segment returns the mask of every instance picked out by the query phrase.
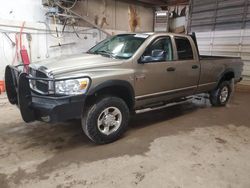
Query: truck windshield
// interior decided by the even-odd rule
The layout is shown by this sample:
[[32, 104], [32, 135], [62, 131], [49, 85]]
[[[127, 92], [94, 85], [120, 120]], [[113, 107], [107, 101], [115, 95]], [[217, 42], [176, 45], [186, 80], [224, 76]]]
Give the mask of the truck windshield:
[[118, 35], [111, 38], [105, 40], [101, 42], [89, 50], [88, 53], [95, 54], [99, 54], [101, 55], [119, 59], [128, 59], [133, 56], [133, 55], [142, 44], [148, 37], [150, 35], [144, 34], [128, 34], [124, 35]]

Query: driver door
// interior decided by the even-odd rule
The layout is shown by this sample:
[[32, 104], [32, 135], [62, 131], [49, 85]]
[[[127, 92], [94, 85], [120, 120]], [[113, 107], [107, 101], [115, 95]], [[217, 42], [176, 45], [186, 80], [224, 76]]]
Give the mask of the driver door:
[[140, 61], [137, 65], [137, 70], [135, 76], [136, 98], [137, 101], [140, 101], [148, 99], [151, 102], [157, 101], [161, 98], [165, 98], [165, 92], [171, 88], [170, 84], [174, 82], [170, 81], [167, 75], [167, 72], [169, 68], [169, 63], [173, 61], [173, 50], [171, 38], [169, 36], [165, 36], [156, 39], [148, 46], [143, 55]]

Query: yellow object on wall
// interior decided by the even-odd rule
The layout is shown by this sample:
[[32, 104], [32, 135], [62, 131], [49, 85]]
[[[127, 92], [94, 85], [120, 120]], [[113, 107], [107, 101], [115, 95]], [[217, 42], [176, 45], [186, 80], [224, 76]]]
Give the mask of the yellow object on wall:
[[137, 27], [140, 25], [140, 19], [138, 15], [137, 10], [135, 6], [129, 5], [129, 21], [130, 31], [135, 32]]

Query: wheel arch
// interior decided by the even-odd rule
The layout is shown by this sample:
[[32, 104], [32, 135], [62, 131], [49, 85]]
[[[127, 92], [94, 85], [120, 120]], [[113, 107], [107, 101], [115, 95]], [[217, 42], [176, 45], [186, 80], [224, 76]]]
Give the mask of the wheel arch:
[[132, 86], [128, 81], [118, 80], [108, 80], [110, 81], [106, 81], [98, 85], [94, 88], [88, 92], [86, 101], [92, 103], [90, 102], [95, 102], [93, 101], [97, 99], [95, 98], [101, 96], [106, 95], [113, 95], [121, 98], [125, 101], [128, 106], [130, 110], [133, 110], [135, 103], [135, 95], [134, 90]]
[[225, 81], [229, 81], [234, 78], [235, 78], [235, 73], [233, 69], [228, 69], [224, 71], [219, 78], [217, 82], [217, 88], [221, 82]]

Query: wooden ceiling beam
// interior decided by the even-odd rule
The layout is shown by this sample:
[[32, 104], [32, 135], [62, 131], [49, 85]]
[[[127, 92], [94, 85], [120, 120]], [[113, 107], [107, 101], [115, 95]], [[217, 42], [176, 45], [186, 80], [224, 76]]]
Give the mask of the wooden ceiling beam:
[[118, 1], [122, 1], [133, 4], [138, 4], [143, 5], [149, 7], [155, 7], [168, 6], [181, 5], [185, 5], [189, 4], [189, 0], [120, 0]]

